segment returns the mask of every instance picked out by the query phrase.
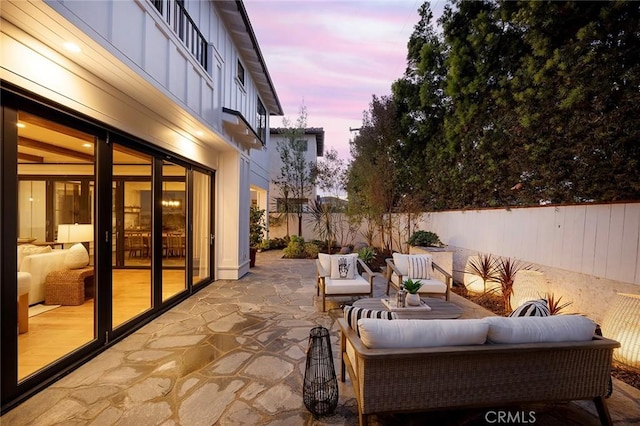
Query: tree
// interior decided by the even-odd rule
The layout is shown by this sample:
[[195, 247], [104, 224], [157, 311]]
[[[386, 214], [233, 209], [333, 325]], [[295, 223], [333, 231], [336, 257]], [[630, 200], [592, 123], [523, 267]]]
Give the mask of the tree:
[[307, 142], [304, 138], [307, 122], [307, 112], [305, 106], [301, 106], [295, 128], [287, 118], [283, 118], [283, 132], [284, 140], [278, 142], [277, 149], [282, 164], [279, 175], [273, 182], [279, 189], [284, 201], [283, 207], [287, 220], [287, 237], [289, 233], [289, 213], [295, 213], [298, 218], [298, 235], [302, 235], [302, 219], [304, 208], [304, 200], [307, 200], [315, 185], [315, 167], [313, 161], [306, 162]]
[[400, 138], [397, 122], [396, 107], [391, 97], [378, 97], [374, 95], [368, 111], [364, 113], [362, 126], [359, 133], [350, 144], [353, 159], [349, 167], [347, 180], [348, 200], [348, 210], [351, 215], [364, 217], [378, 225], [382, 241], [385, 248], [392, 249], [392, 242], [390, 229], [391, 223], [391, 215], [399, 197], [398, 186], [398, 167], [399, 161], [397, 148]]
[[428, 2], [419, 9], [420, 18], [408, 43], [407, 69], [404, 76], [392, 85], [402, 143], [388, 145], [407, 159], [396, 175], [399, 193], [419, 197], [416, 203], [435, 209], [522, 205], [536, 205], [542, 202], [565, 203], [628, 200], [640, 200], [640, 91], [640, 3], [629, 1], [602, 2], [542, 1], [454, 1], [448, 5], [439, 21], [442, 31], [434, 31]]
[[333, 148], [324, 153], [323, 159], [318, 161], [315, 167], [316, 183], [319, 189], [334, 197], [339, 197], [344, 194], [346, 186], [346, 171], [347, 169], [344, 161], [338, 157], [338, 152]]

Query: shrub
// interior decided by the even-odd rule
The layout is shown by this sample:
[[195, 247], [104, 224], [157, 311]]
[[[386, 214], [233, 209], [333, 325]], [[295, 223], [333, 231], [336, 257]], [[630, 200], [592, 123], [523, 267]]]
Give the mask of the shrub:
[[271, 249], [283, 249], [288, 246], [289, 240], [290, 239], [284, 238], [274, 238], [269, 240], [267, 244], [270, 250]]
[[358, 252], [358, 257], [363, 260], [363, 262], [369, 266], [371, 266], [371, 262], [375, 259], [377, 254], [375, 250], [373, 248], [369, 247], [362, 247]]
[[305, 243], [304, 238], [294, 235], [292, 235], [288, 244], [284, 250], [284, 258], [306, 258], [304, 249]]
[[436, 233], [429, 231], [418, 230], [414, 232], [409, 239], [408, 244], [415, 247], [415, 246], [428, 247], [428, 246], [439, 247], [443, 245]]
[[308, 242], [304, 244], [304, 249], [305, 257], [313, 259], [317, 257], [320, 250], [317, 244], [313, 242]]
[[257, 248], [262, 244], [263, 236], [265, 228], [263, 218], [266, 211], [261, 209], [256, 206], [251, 206], [250, 211], [250, 247]]

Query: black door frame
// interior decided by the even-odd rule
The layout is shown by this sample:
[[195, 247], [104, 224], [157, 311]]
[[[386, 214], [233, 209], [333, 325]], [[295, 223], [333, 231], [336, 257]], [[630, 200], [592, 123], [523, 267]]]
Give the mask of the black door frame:
[[[190, 271], [192, 265], [189, 255], [185, 267], [187, 283], [186, 290], [162, 303], [162, 298], [149, 312], [118, 328], [115, 333], [111, 328], [112, 292], [111, 280], [112, 170], [112, 142], [115, 135], [119, 144], [123, 139], [127, 145], [152, 153], [155, 164], [162, 164], [161, 159], [168, 156], [187, 169], [186, 186], [189, 213], [192, 209], [192, 186], [191, 171], [195, 169], [211, 175], [211, 200], [210, 217], [212, 234], [215, 214], [214, 195], [214, 171], [171, 153], [164, 152], [159, 148], [97, 122], [90, 118], [5, 82], [0, 81], [0, 119], [2, 123], [2, 132], [0, 142], [0, 188], [2, 192], [0, 199], [0, 276], [4, 284], [0, 288], [0, 300], [2, 304], [2, 319], [0, 329], [0, 343], [2, 350], [0, 365], [2, 372], [0, 390], [2, 396], [0, 413], [3, 414], [102, 352], [114, 343], [138, 329], [148, 322], [208, 285], [204, 284], [194, 288]], [[95, 136], [95, 188], [94, 259], [96, 292], [95, 297], [95, 339], [18, 383], [18, 356], [17, 303], [8, 301], [17, 301], [17, 279], [15, 267], [17, 260], [16, 244], [17, 238], [17, 145], [18, 133], [16, 124], [19, 110], [35, 114]], [[214, 281], [214, 249], [212, 240], [209, 259], [210, 283]], [[152, 272], [154, 288], [158, 288], [159, 279], [153, 275], [161, 275], [161, 255], [158, 259], [160, 269]], [[187, 217], [188, 242], [192, 240], [192, 218], [190, 213]], [[160, 195], [162, 174], [155, 172], [153, 179]], [[162, 226], [160, 221], [156, 219], [152, 223]]]

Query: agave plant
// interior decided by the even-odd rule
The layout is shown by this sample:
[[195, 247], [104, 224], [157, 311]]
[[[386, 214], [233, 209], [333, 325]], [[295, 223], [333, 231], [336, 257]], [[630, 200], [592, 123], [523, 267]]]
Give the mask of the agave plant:
[[364, 263], [371, 267], [373, 260], [375, 260], [377, 254], [375, 250], [371, 247], [362, 247], [358, 252], [358, 257], [363, 260]]
[[496, 261], [495, 274], [490, 280], [499, 284], [504, 306], [506, 311], [510, 311], [510, 301], [513, 290], [513, 285], [517, 272], [521, 270], [535, 270], [533, 265], [524, 263], [516, 259], [506, 258], [498, 258]]
[[416, 294], [418, 291], [422, 286], [422, 285], [421, 281], [417, 280], [415, 281], [411, 279], [407, 279], [402, 282], [402, 285], [407, 292], [411, 294]]
[[478, 253], [477, 258], [473, 258], [468, 262], [464, 272], [477, 276], [483, 281], [484, 292], [485, 294], [487, 290], [486, 286], [487, 282], [494, 282], [495, 280], [497, 258], [493, 257], [492, 254], [484, 254]]
[[550, 315], [557, 315], [561, 313], [559, 312], [573, 303], [571, 302], [560, 303], [562, 297], [555, 299], [554, 293], [546, 293], [544, 297], [548, 304]]

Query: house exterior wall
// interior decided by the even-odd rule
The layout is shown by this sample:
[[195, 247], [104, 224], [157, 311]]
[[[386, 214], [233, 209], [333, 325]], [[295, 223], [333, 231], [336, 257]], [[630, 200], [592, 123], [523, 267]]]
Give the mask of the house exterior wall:
[[[222, 107], [239, 112], [253, 129], [257, 127], [257, 100], [260, 95], [249, 66], [245, 66], [244, 85], [236, 78], [237, 62], [247, 63], [232, 37], [224, 13], [216, 1], [185, 1], [185, 7], [207, 41], [208, 65], [206, 70], [191, 54], [150, 1], [141, 0], [119, 1], [74, 1], [53, 0], [44, 2], [2, 1], [1, 54], [0, 78], [50, 100], [216, 171], [216, 255], [220, 255], [220, 278], [238, 277], [242, 275], [244, 253], [248, 251], [248, 221], [237, 221], [248, 210], [249, 188], [252, 182], [266, 187], [266, 173], [259, 168], [255, 176], [250, 171], [250, 147], [223, 125]], [[73, 40], [83, 50], [78, 55], [64, 50], [63, 42]], [[226, 200], [230, 195], [229, 187], [247, 200]], [[266, 121], [267, 129], [270, 112], [267, 108]], [[220, 241], [225, 241], [224, 250], [220, 249]]]
[[[270, 138], [269, 159], [269, 197], [269, 212], [276, 211], [276, 199], [283, 196], [279, 187], [273, 183], [280, 175], [283, 164], [278, 151], [278, 144], [288, 142], [287, 138], [282, 135], [272, 133]], [[315, 134], [305, 134], [297, 139], [307, 141], [307, 150], [305, 154], [305, 161], [307, 164], [311, 163], [315, 164], [318, 156], [316, 138]], [[312, 190], [307, 194], [307, 198], [310, 200], [316, 199], [317, 191], [315, 185]]]

